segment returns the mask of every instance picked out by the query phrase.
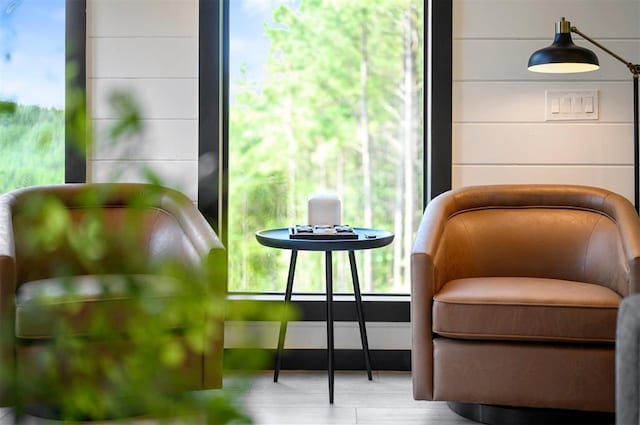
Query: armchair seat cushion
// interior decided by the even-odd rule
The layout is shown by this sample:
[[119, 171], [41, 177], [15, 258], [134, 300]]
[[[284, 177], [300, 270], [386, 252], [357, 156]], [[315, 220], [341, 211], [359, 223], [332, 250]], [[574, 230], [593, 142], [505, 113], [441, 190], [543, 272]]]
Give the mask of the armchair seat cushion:
[[615, 343], [617, 310], [622, 297], [612, 290], [600, 285], [564, 280], [527, 277], [477, 277], [452, 280], [445, 284], [434, 297], [433, 310], [433, 332], [442, 336], [462, 339], [571, 342], [588, 343]]
[[25, 283], [18, 288], [16, 296], [15, 336], [24, 339], [45, 339], [67, 333], [78, 336], [90, 336], [102, 333], [124, 333], [137, 318], [163, 314], [162, 323], [169, 329], [180, 329], [185, 325], [179, 315], [167, 315], [168, 311], [177, 311], [170, 306], [175, 305], [185, 298], [184, 283], [169, 276], [157, 275], [115, 275], [88, 275], [37, 280]]

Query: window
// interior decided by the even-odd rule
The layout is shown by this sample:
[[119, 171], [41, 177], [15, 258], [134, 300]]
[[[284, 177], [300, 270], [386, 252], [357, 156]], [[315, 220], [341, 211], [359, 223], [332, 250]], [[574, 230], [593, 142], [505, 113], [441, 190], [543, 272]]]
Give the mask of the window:
[[[227, 207], [232, 186], [229, 181], [230, 172], [229, 150], [230, 116], [228, 103], [233, 100], [229, 94], [230, 21], [229, 6], [236, 0], [200, 0], [199, 5], [199, 56], [200, 60], [199, 75], [199, 131], [200, 181], [198, 191], [198, 206], [209, 220], [229, 250], [229, 260], [233, 262], [233, 255], [244, 255], [230, 245], [238, 243], [229, 237], [233, 230], [228, 231], [231, 211]], [[423, 1], [423, 8], [428, 10], [423, 19], [429, 26], [428, 48], [430, 59], [429, 70], [423, 70], [422, 79], [428, 83], [429, 102], [423, 101], [427, 106], [427, 119], [422, 123], [424, 147], [422, 151], [424, 199], [418, 209], [422, 209], [430, 199], [451, 187], [451, 50], [452, 0]], [[365, 296], [364, 309], [367, 322], [396, 322], [409, 326], [410, 306], [408, 295], [390, 296], [377, 294]], [[371, 350], [372, 360], [378, 369], [410, 370], [410, 348], [390, 349], [382, 342], [382, 349]], [[326, 308], [323, 295], [294, 296], [293, 302], [302, 314], [301, 321], [325, 321]], [[291, 364], [304, 369], [324, 369], [327, 364], [324, 350], [302, 349], [288, 351]], [[232, 302], [244, 302], [246, 298], [259, 304], [274, 299], [281, 300], [286, 280], [279, 275], [268, 275], [263, 281], [271, 280], [277, 294], [269, 297], [253, 293], [246, 295], [239, 294], [231, 296]], [[354, 321], [355, 306], [348, 296], [335, 304], [334, 318], [338, 321]], [[346, 369], [362, 369], [364, 365], [352, 351], [339, 349], [336, 353], [336, 360]], [[259, 245], [253, 238], [254, 229], [248, 229], [246, 242]], [[438, 105], [437, 109], [429, 108], [430, 103]], [[300, 280], [296, 275], [296, 292]], [[264, 247], [265, 252], [278, 252]], [[288, 3], [295, 7], [300, 2]], [[318, 283], [322, 277], [314, 276]], [[335, 276], [335, 284], [341, 276]], [[230, 290], [238, 291], [233, 285]], [[273, 262], [273, 257], [265, 260]], [[212, 169], [218, 172], [207, 173]], [[286, 264], [280, 272], [287, 269]], [[263, 3], [257, 0], [252, 3]]]
[[0, 0], [1, 13], [0, 20], [0, 104], [2, 108], [0, 112], [0, 148], [3, 153], [0, 171], [0, 192], [31, 185], [62, 183], [66, 181], [84, 181], [84, 154], [70, 143], [84, 140], [84, 98], [84, 31], [85, 27], [84, 0], [38, 0], [32, 1]]
[[[306, 223], [307, 197], [317, 191], [335, 191], [342, 197], [343, 224], [364, 227], [378, 227], [393, 231], [396, 235], [394, 244], [385, 248], [357, 253], [362, 288], [364, 293], [409, 293], [409, 252], [423, 207], [424, 3], [417, 0], [389, 1], [351, 0], [330, 2], [308, 1], [282, 1], [276, 2], [230, 1], [229, 17], [228, 217], [229, 289], [233, 291], [282, 292], [285, 281], [290, 252], [264, 248], [255, 242], [254, 231], [264, 228], [283, 227]], [[307, 253], [298, 257], [295, 291], [300, 292], [324, 292], [322, 256]], [[351, 292], [348, 261], [335, 255], [336, 291]]]

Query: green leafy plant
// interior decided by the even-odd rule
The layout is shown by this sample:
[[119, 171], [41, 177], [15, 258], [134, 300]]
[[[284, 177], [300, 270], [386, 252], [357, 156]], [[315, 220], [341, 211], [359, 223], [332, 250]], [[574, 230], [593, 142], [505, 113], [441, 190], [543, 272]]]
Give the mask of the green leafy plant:
[[[200, 265], [169, 257], [152, 264], [140, 247], [139, 231], [147, 211], [155, 208], [157, 198], [162, 196], [162, 178], [146, 168], [141, 173], [152, 183], [147, 191], [129, 200], [126, 213], [114, 227], [113, 218], [105, 213], [103, 192], [89, 188], [82, 192], [84, 204], [96, 206], [80, 214], [55, 197], [45, 195], [30, 197], [23, 203], [13, 225], [22, 230], [15, 243], [21, 256], [39, 258], [47, 262], [56, 283], [33, 295], [41, 304], [60, 306], [53, 311], [41, 311], [25, 316], [34, 321], [31, 326], [41, 326], [51, 330], [47, 343], [29, 354], [29, 367], [16, 368], [14, 363], [0, 365], [0, 379], [13, 396], [12, 402], [15, 418], [19, 421], [36, 406], [39, 414], [56, 417], [67, 423], [104, 419], [127, 421], [140, 416], [167, 423], [220, 424], [253, 422], [242, 403], [242, 398], [251, 383], [251, 371], [268, 366], [268, 355], [228, 355], [223, 365], [243, 370], [219, 370], [226, 377], [223, 388], [199, 391], [175, 390], [188, 387], [187, 382], [192, 377], [183, 375], [184, 363], [211, 350], [212, 342], [223, 338], [221, 324], [225, 320], [281, 319], [294, 317], [290, 309], [272, 305], [234, 304], [234, 310], [228, 309], [226, 297], [227, 256], [208, 254]], [[80, 297], [76, 280], [90, 275], [96, 278], [98, 296], [126, 296], [126, 311], [95, 308], [88, 317], [76, 301]], [[125, 136], [142, 132], [136, 99], [118, 92], [111, 99], [121, 116], [110, 133], [114, 146]], [[79, 109], [69, 111], [72, 127], [76, 129], [81, 150], [91, 150], [92, 140], [86, 135], [87, 117], [81, 102], [66, 106]], [[20, 107], [13, 112], [13, 122], [24, 120], [26, 126], [15, 131], [26, 131], [32, 114], [52, 112]], [[51, 146], [48, 133], [39, 128], [32, 149]], [[3, 338], [15, 338], [12, 331], [4, 333]], [[124, 346], [113, 354], [109, 349]]]
[[[156, 209], [165, 188], [157, 184], [152, 184], [143, 192], [128, 200], [125, 213], [114, 220], [105, 192], [88, 186], [80, 193], [83, 210], [71, 208], [55, 196], [42, 195], [25, 198], [13, 219], [17, 252], [33, 264], [44, 262], [56, 282], [33, 295], [40, 305], [57, 307], [23, 315], [34, 322], [28, 325], [49, 329], [49, 344], [34, 350], [26, 366], [3, 377], [15, 395], [14, 406], [18, 418], [36, 401], [42, 400], [60, 418], [68, 422], [89, 419], [126, 419], [136, 414], [170, 422], [180, 419], [193, 423], [252, 423], [245, 411], [240, 399], [248, 387], [250, 371], [267, 366], [267, 355], [226, 359], [226, 365], [243, 365], [245, 373], [229, 375], [222, 389], [192, 392], [175, 390], [188, 387], [189, 375], [183, 375], [184, 364], [212, 349], [212, 342], [222, 340], [223, 320], [277, 320], [294, 317], [289, 309], [274, 305], [234, 304], [234, 310], [228, 309], [226, 299], [227, 260], [222, 251], [208, 253], [200, 264], [170, 255], [154, 262], [141, 246], [140, 229], [146, 226], [147, 213]], [[96, 278], [96, 297], [126, 297], [125, 309], [94, 308], [88, 316], [78, 300], [87, 295], [79, 292], [78, 279]], [[122, 131], [140, 131], [134, 121], [126, 120], [117, 124]], [[135, 102], [128, 98], [127, 102], [135, 110]], [[151, 175], [154, 183], [161, 181], [158, 176]], [[110, 349], [123, 346], [114, 355]], [[33, 278], [43, 278], [33, 271]]]

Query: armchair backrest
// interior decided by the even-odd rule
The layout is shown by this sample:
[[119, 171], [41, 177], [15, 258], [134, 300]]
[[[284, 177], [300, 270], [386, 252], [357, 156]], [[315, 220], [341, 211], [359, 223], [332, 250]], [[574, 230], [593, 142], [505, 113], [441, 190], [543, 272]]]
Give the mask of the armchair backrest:
[[434, 253], [436, 282], [442, 283], [457, 278], [484, 276], [523, 276], [562, 279], [601, 284], [623, 295], [629, 294], [630, 265], [637, 264], [637, 259], [631, 258], [629, 253], [638, 251], [638, 247], [630, 248], [638, 243], [638, 218], [632, 205], [623, 197], [602, 189], [578, 186], [534, 185], [503, 185], [499, 186], [469, 187], [448, 192], [434, 199], [426, 211], [425, 221], [439, 230], [438, 246]]
[[9, 210], [13, 235], [16, 285], [32, 280], [63, 275], [157, 272], [168, 260], [196, 267], [202, 263], [202, 257], [208, 254], [204, 240], [209, 240], [212, 231], [189, 199], [181, 193], [167, 188], [144, 184], [81, 184], [32, 187], [16, 191], [2, 198]]

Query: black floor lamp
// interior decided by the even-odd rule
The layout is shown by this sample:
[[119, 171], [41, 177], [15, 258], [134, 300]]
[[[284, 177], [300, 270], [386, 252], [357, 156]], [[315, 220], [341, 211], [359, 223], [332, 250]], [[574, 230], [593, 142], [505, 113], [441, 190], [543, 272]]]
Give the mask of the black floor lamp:
[[639, 132], [638, 99], [638, 80], [640, 73], [640, 65], [629, 62], [584, 34], [563, 17], [555, 26], [556, 32], [552, 45], [534, 52], [529, 59], [528, 69], [535, 72], [556, 73], [570, 73], [591, 71], [599, 68], [598, 58], [591, 50], [577, 46], [572, 42], [571, 32], [578, 34], [591, 43], [595, 45], [627, 66], [633, 77], [633, 98], [634, 114], [633, 118], [634, 144], [634, 203], [637, 213], [640, 207], [638, 182], [640, 178], [639, 163]]

